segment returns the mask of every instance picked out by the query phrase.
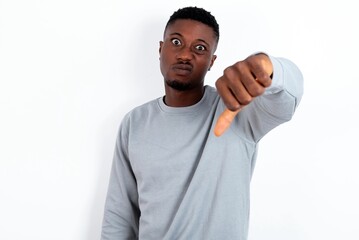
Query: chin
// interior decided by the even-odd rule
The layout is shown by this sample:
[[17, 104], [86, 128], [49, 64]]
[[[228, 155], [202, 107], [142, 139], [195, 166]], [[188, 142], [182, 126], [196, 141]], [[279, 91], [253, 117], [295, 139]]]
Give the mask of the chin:
[[177, 80], [166, 80], [166, 85], [176, 90], [181, 91], [185, 91], [191, 89], [192, 87], [191, 83], [182, 82]]

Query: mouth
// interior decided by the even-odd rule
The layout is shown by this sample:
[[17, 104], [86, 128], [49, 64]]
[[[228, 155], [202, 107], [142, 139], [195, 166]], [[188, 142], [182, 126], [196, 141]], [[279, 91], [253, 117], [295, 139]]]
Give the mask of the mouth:
[[189, 75], [192, 71], [193, 68], [192, 65], [184, 63], [177, 63], [179, 64], [174, 64], [172, 67], [173, 71], [178, 75]]

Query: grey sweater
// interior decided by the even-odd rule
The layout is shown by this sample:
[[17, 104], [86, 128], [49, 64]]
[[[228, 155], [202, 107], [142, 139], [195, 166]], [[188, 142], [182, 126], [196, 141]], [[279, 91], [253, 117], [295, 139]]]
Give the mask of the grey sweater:
[[221, 137], [216, 137], [212, 131], [219, 115], [225, 107], [214, 87], [206, 86], [204, 95], [200, 102], [192, 106], [179, 108], [167, 107], [161, 97], [136, 108], [125, 116], [119, 130], [110, 179], [102, 229], [102, 240], [142, 239], [157, 240], [193, 239], [204, 240], [232, 239], [241, 240], [247, 239], [250, 201], [250, 182], [255, 163], [258, 143], [261, 138], [272, 129], [282, 123], [290, 120], [301, 98], [303, 90], [302, 74], [290, 60], [270, 57], [274, 68], [273, 82], [263, 95], [258, 97], [238, 114], [231, 126]]

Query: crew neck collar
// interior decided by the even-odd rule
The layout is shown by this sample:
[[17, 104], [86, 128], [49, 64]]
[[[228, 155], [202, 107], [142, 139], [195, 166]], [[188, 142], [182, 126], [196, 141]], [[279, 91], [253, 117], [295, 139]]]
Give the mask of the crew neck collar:
[[182, 107], [171, 107], [165, 104], [164, 101], [164, 96], [158, 99], [158, 103], [161, 110], [164, 112], [175, 114], [194, 113], [199, 111], [204, 103], [206, 98], [207, 98], [208, 92], [207, 86], [205, 86], [204, 89], [204, 93], [200, 101], [190, 106]]

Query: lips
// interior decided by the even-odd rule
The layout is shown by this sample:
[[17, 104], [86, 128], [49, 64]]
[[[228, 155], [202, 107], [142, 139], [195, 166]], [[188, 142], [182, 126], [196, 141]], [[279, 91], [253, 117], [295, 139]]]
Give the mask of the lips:
[[184, 63], [177, 63], [179, 64], [174, 64], [172, 67], [173, 70], [176, 74], [181, 75], [187, 75], [191, 73], [193, 68], [192, 65]]

